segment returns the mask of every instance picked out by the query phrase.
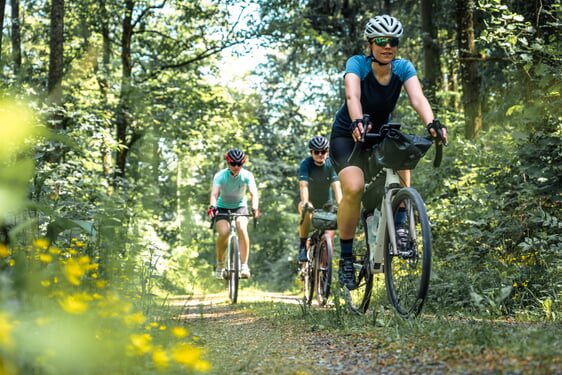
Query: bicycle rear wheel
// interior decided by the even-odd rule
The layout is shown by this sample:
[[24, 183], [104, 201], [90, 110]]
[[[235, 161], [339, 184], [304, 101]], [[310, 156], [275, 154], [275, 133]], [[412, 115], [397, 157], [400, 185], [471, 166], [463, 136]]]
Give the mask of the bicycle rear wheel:
[[316, 289], [316, 295], [319, 305], [323, 306], [326, 304], [331, 292], [332, 264], [332, 257], [333, 251], [331, 238], [325, 233], [321, 236], [319, 245], [314, 254], [314, 277]]
[[235, 235], [229, 238], [229, 249], [228, 260], [229, 262], [227, 271], [228, 273], [228, 280], [229, 298], [233, 304], [237, 303], [238, 292], [239, 284], [240, 256], [238, 239]]
[[[361, 226], [358, 226], [358, 232], [362, 234], [360, 237], [356, 237], [356, 241], [357, 245], [354, 250], [354, 255], [355, 259], [354, 264], [356, 270], [357, 284], [357, 288], [350, 290], [343, 286], [344, 297], [349, 308], [352, 312], [357, 313], [364, 314], [367, 310], [370, 304], [373, 286], [373, 275], [371, 271], [370, 258], [370, 251], [368, 246], [366, 243], [367, 239], [362, 228], [367, 228], [366, 219], [362, 214]], [[363, 245], [363, 241], [365, 241], [365, 245]]]
[[404, 317], [416, 316], [421, 312], [428, 290], [431, 268], [431, 260], [432, 246], [429, 221], [423, 200], [417, 191], [412, 188], [402, 188], [394, 197], [392, 203], [392, 210], [394, 219], [400, 207], [406, 207], [406, 221], [404, 225], [408, 240], [401, 246], [397, 243], [398, 249], [393, 248], [388, 232], [385, 236], [385, 276], [387, 291], [390, 302], [398, 314]]

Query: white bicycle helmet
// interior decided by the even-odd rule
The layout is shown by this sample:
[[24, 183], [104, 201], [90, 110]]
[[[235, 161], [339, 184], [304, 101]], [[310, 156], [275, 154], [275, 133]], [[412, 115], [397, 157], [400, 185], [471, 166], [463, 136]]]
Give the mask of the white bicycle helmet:
[[369, 20], [366, 26], [364, 34], [367, 40], [378, 37], [393, 37], [400, 38], [403, 33], [403, 28], [401, 23], [395, 18], [386, 14], [381, 16], [377, 16]]

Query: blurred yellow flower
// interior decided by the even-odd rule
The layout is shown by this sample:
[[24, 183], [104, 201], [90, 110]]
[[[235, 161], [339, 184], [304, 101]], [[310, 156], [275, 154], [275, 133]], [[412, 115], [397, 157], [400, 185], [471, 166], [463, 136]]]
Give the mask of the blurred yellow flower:
[[200, 371], [204, 371], [209, 370], [210, 366], [206, 361], [201, 360], [201, 356], [203, 352], [202, 349], [196, 347], [186, 343], [181, 343], [172, 348], [172, 356], [173, 360], [180, 364], [192, 367], [197, 369]]
[[44, 263], [50, 263], [52, 260], [52, 256], [48, 254], [40, 254], [39, 256], [39, 260]]
[[64, 267], [65, 276], [69, 282], [75, 285], [80, 285], [81, 279], [88, 271], [92, 270], [97, 269], [99, 265], [90, 263], [90, 258], [87, 256], [80, 256], [77, 260], [73, 258], [68, 259], [67, 263]]
[[157, 368], [164, 368], [168, 366], [169, 364], [169, 358], [165, 351], [161, 349], [155, 349], [153, 353], [152, 357], [155, 364]]
[[11, 333], [13, 329], [13, 325], [10, 321], [10, 317], [4, 312], [0, 312], [0, 348], [9, 348], [13, 346], [13, 339]]
[[97, 288], [102, 289], [106, 288], [108, 283], [108, 281], [106, 280], [97, 280], [95, 284]]
[[0, 243], [0, 258], [4, 258], [8, 257], [11, 253], [10, 249], [4, 244], [2, 243]]
[[129, 355], [143, 355], [151, 351], [153, 347], [149, 342], [153, 339], [149, 334], [143, 333], [145, 334], [137, 334], [139, 335], [134, 334], [130, 336], [131, 345], [128, 345]]
[[187, 336], [188, 334], [188, 330], [183, 327], [179, 327], [177, 326], [172, 329], [172, 331], [173, 335], [178, 338], [183, 338]]
[[88, 302], [92, 300], [92, 297], [85, 293], [77, 293], [79, 294], [69, 295], [64, 298], [59, 300], [60, 305], [67, 313], [74, 314], [82, 314], [88, 310]]
[[128, 325], [130, 326], [133, 325], [140, 325], [144, 323], [146, 319], [143, 313], [139, 311], [138, 313], [126, 315], [124, 318], [124, 322]]
[[60, 249], [55, 247], [50, 247], [48, 251], [52, 254], [57, 255], [61, 253], [61, 250]]
[[33, 245], [37, 248], [47, 250], [49, 247], [49, 241], [45, 239], [36, 239], [33, 243]]

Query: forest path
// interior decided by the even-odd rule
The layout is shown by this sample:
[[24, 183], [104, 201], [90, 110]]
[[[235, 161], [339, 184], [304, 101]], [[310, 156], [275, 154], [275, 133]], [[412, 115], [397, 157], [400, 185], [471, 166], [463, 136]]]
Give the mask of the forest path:
[[[562, 359], [550, 358], [544, 363], [540, 358], [515, 356], [504, 350], [482, 348], [468, 351], [462, 346], [457, 346], [452, 338], [445, 333], [437, 349], [426, 340], [433, 332], [422, 335], [413, 335], [405, 340], [395, 340], [391, 336], [385, 337], [385, 328], [372, 326], [365, 330], [360, 326], [346, 330], [326, 329], [320, 323], [314, 324], [298, 318], [302, 309], [298, 297], [277, 293], [246, 292], [242, 290], [237, 305], [230, 304], [226, 293], [201, 296], [177, 296], [171, 301], [176, 305], [181, 305], [183, 311], [179, 318], [185, 321], [190, 332], [199, 338], [213, 367], [210, 374], [282, 374], [293, 375], [316, 374], [485, 374], [562, 374]], [[467, 322], [459, 323], [459, 330]], [[322, 309], [315, 305], [316, 310]]]

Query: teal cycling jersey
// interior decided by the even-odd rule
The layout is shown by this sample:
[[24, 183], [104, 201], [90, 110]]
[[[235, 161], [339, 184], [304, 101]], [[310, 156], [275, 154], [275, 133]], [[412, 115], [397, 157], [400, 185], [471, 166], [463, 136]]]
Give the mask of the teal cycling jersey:
[[217, 201], [217, 208], [234, 209], [240, 207], [247, 207], [247, 202], [246, 195], [248, 188], [256, 186], [253, 174], [246, 169], [242, 168], [237, 176], [232, 175], [229, 168], [226, 168], [216, 173], [213, 180], [213, 186], [219, 186], [220, 190], [219, 197]]

